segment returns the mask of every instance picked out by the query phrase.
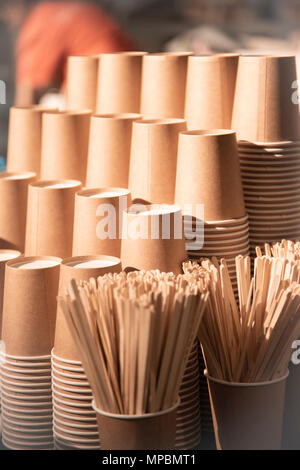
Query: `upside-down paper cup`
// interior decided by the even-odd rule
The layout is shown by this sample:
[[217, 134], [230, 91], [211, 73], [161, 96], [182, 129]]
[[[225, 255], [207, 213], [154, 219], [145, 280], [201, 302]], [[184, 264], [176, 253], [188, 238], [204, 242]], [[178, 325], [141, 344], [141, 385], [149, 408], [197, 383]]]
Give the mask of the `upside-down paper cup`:
[[185, 117], [187, 124], [189, 130], [210, 129], [230, 129], [232, 114], [237, 73], [239, 58], [239, 54], [216, 54], [212, 55], [197, 55], [189, 57], [188, 64], [186, 95]]
[[[228, 130], [205, 130], [201, 131], [180, 132], [179, 141], [175, 202], [181, 206], [184, 214], [197, 216], [193, 211], [197, 208], [197, 204], [203, 204], [205, 221], [222, 220], [245, 217], [245, 210], [236, 136], [234, 131]], [[191, 214], [187, 207], [191, 205]]]
[[80, 111], [66, 111], [55, 113], [43, 113], [42, 134], [41, 176], [42, 180], [53, 180], [72, 179], [84, 182], [86, 177], [87, 161], [89, 137], [91, 111], [86, 110]]
[[26, 223], [28, 186], [36, 179], [36, 174], [31, 172], [24, 173], [0, 173], [0, 198], [1, 202], [0, 207], [0, 249], [12, 249], [24, 252]]
[[31, 107], [14, 107], [10, 108], [9, 128], [8, 137], [7, 164], [7, 171], [12, 172], [35, 172], [39, 177], [41, 162], [41, 145], [42, 123], [42, 116], [44, 112], [54, 112], [56, 111], [41, 107], [33, 106]]
[[86, 187], [91, 188], [118, 187], [128, 188], [130, 157], [132, 130], [132, 126], [133, 122], [141, 117], [139, 114], [127, 113], [129, 114], [117, 114], [95, 115], [91, 117], [91, 125], [89, 147], [87, 172]]
[[178, 141], [179, 133], [186, 130], [186, 122], [182, 119], [142, 119], [133, 123], [130, 169], [129, 184], [133, 199], [142, 199], [153, 204], [174, 204], [174, 197], [176, 176]]
[[186, 89], [187, 63], [191, 52], [172, 52], [170, 53], [164, 53], [148, 54], [143, 57], [142, 88], [141, 101], [141, 113], [148, 118], [184, 118], [184, 113]]
[[25, 252], [26, 256], [57, 256], [61, 258], [65, 258], [72, 255], [73, 230], [75, 195], [82, 187], [80, 181], [72, 180], [64, 180], [62, 181], [40, 181], [29, 186], [28, 195], [28, 202], [26, 228], [26, 235]]
[[96, 56], [89, 55], [91, 56], [69, 56], [67, 63], [66, 97], [66, 105], [68, 110], [85, 110], [89, 109], [94, 113], [96, 107], [98, 72], [99, 58]]
[[145, 52], [121, 52], [117, 53], [106, 53], [100, 55], [98, 82], [97, 99], [97, 113], [140, 113], [140, 107], [141, 83], [142, 66], [142, 62]]
[[297, 83], [296, 62], [295, 56], [282, 56], [246, 55], [240, 57], [237, 78], [232, 123], [232, 127], [237, 133], [238, 139], [253, 142], [263, 142], [300, 141], [300, 117], [297, 103], [293, 99], [293, 87]]

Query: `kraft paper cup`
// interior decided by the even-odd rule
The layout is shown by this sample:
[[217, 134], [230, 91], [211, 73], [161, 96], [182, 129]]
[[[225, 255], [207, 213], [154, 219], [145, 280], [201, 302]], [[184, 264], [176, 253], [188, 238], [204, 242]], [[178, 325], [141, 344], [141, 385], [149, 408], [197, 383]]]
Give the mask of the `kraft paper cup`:
[[[60, 270], [59, 289], [58, 288], [59, 295], [64, 295], [64, 294], [72, 279], [78, 281], [87, 281], [91, 278], [96, 278], [110, 272], [121, 272], [121, 266], [120, 259], [108, 256], [88, 256], [86, 257], [75, 257], [67, 259], [62, 262]], [[63, 313], [58, 306], [57, 314], [54, 347], [53, 354], [62, 360], [80, 361], [80, 357], [79, 353], [65, 319]]]
[[176, 422], [176, 412], [179, 402], [171, 408], [157, 413], [138, 415], [125, 415], [111, 414], [98, 409], [93, 401], [93, 407], [97, 415], [101, 445], [102, 450], [114, 449], [123, 450], [170, 450], [174, 449]]
[[299, 371], [299, 366], [290, 362], [289, 365], [289, 374], [286, 385], [285, 405], [284, 414], [282, 444], [284, 450], [294, 450], [299, 449], [300, 445], [300, 415], [299, 398], [298, 394], [300, 379]]
[[281, 445], [285, 390], [288, 373], [283, 377], [269, 382], [257, 383], [234, 383], [226, 382], [212, 378], [205, 372], [208, 382], [211, 404], [213, 411], [214, 426], [218, 449], [227, 450], [279, 450]]
[[97, 88], [98, 74], [99, 58], [95, 56], [69, 56], [67, 62], [66, 98], [66, 105], [68, 110], [85, 110], [89, 109], [94, 113], [96, 108]]
[[97, 98], [97, 113], [140, 113], [140, 107], [141, 83], [142, 66], [142, 62], [145, 52], [122, 52], [118, 53], [108, 53], [100, 55], [98, 83]]
[[51, 110], [40, 107], [12, 107], [10, 109], [7, 158], [7, 171], [12, 172], [35, 172], [39, 177], [41, 162], [41, 144], [42, 122], [42, 116], [44, 112], [51, 112]]
[[128, 188], [131, 143], [132, 131], [132, 126], [133, 122], [141, 117], [140, 114], [108, 114], [92, 116], [91, 121], [86, 184], [86, 188], [120, 187]]
[[292, 85], [297, 81], [295, 56], [262, 56], [254, 55], [252, 56], [241, 56], [239, 61], [232, 124], [232, 128], [236, 130], [239, 140], [244, 140], [252, 142], [265, 142], [298, 141], [300, 136], [300, 118], [297, 104], [293, 103], [292, 95], [293, 91]]
[[196, 216], [196, 210], [198, 203], [203, 205], [205, 221], [239, 218], [245, 216], [245, 211], [236, 137], [235, 132], [228, 130], [204, 130], [198, 131], [182, 132], [179, 137], [178, 159], [176, 185], [175, 202], [181, 206], [184, 214]]
[[134, 206], [126, 212], [124, 212], [124, 219], [121, 257], [123, 269], [146, 270], [158, 269], [163, 272], [173, 272], [176, 274], [182, 273], [182, 262], [186, 259], [187, 255], [185, 247], [185, 242], [182, 225], [182, 216], [179, 206], [173, 205], [154, 205], [150, 206]]
[[217, 55], [190, 56], [188, 62], [188, 66], [186, 96], [185, 117], [189, 130], [207, 129], [210, 128], [230, 129], [231, 125], [232, 113], [239, 56], [238, 54], [215, 54]]
[[16, 250], [24, 252], [26, 220], [28, 187], [36, 178], [35, 173], [29, 172], [23, 173], [0, 173], [0, 198], [1, 202], [0, 209], [0, 249], [8, 249]]
[[41, 177], [42, 180], [62, 180], [67, 179], [78, 180], [84, 183], [86, 176], [87, 162], [91, 112], [88, 110], [84, 111], [65, 111], [51, 114], [47, 113], [43, 113], [42, 136]]
[[189, 52], [173, 52], [171, 53], [164, 53], [148, 54], [143, 57], [142, 88], [141, 99], [141, 113], [148, 118], [184, 118], [184, 113], [186, 89], [187, 65], [189, 56], [193, 53]]
[[28, 195], [28, 204], [26, 228], [26, 235], [25, 252], [26, 256], [55, 256], [65, 258], [72, 255], [73, 230], [75, 195], [81, 189], [81, 185], [80, 181], [68, 180], [56, 181], [40, 181], [29, 186]]
[[22, 254], [18, 251], [14, 250], [1, 250], [0, 248], [0, 339], [1, 341], [2, 321], [3, 297], [4, 293], [5, 268], [6, 264], [8, 261], [19, 257]]
[[60, 259], [52, 257], [33, 257], [29, 258], [20, 258], [16, 260], [8, 262], [6, 268], [6, 276], [4, 293], [2, 338], [5, 344], [7, 354], [19, 356], [38, 356], [50, 354], [54, 340], [54, 335], [56, 311], [56, 299], [58, 287]]
[[177, 158], [178, 141], [179, 133], [186, 130], [186, 124], [184, 120], [180, 119], [142, 119], [133, 123], [131, 154], [130, 166], [129, 185], [133, 199], [142, 199], [151, 203], [158, 204], [166, 203], [170, 205], [174, 203], [175, 182], [176, 178]]
[[120, 257], [123, 212], [131, 205], [131, 195], [129, 189], [108, 187], [107, 188], [84, 190], [76, 194], [75, 203], [74, 234], [73, 237], [73, 256], [98, 255], [107, 255]]

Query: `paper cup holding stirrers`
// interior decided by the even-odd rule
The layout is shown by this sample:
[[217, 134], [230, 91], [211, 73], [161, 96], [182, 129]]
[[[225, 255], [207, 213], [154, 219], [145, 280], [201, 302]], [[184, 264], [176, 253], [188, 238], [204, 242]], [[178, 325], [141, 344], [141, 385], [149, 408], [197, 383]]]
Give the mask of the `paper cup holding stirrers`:
[[86, 188], [95, 188], [116, 187], [127, 188], [128, 186], [130, 159], [132, 128], [133, 122], [141, 117], [139, 114], [108, 114], [92, 116], [91, 123], [86, 184]]
[[[54, 348], [52, 352], [52, 378], [53, 400], [54, 405], [53, 414], [55, 448], [59, 450], [90, 449], [99, 449], [99, 435], [95, 411], [92, 407], [92, 394], [89, 382], [81, 363], [79, 351], [63, 314], [58, 307]], [[91, 278], [95, 278], [106, 273], [118, 273], [121, 269], [120, 259], [108, 256], [83, 256], [66, 259], [62, 262], [60, 274], [59, 294], [63, 296], [72, 278], [81, 281], [87, 281]]]
[[142, 66], [142, 62], [145, 52], [121, 52], [119, 53], [106, 53], [100, 55], [98, 80], [97, 99], [97, 103], [96, 112], [101, 114], [106, 113], [140, 113], [140, 107], [141, 83]]
[[26, 256], [40, 256], [42, 255], [57, 256], [64, 258], [72, 255], [73, 227], [74, 214], [75, 194], [81, 189], [81, 185], [80, 181], [68, 180], [56, 181], [40, 181], [30, 185], [28, 193], [28, 203], [26, 229], [26, 235], [25, 252]]
[[1, 202], [0, 207], [0, 249], [11, 249], [23, 252], [25, 243], [26, 220], [28, 187], [36, 178], [36, 174], [31, 172], [19, 173], [0, 173], [0, 198]]
[[193, 54], [190, 52], [171, 52], [169, 53], [146, 54], [143, 58], [142, 87], [141, 100], [141, 113], [148, 118], [184, 118], [184, 113], [186, 90], [186, 84], [188, 57]]
[[81, 111], [64, 111], [50, 114], [48, 113], [43, 113], [42, 134], [41, 175], [41, 180], [53, 180], [72, 179], [84, 182], [86, 177], [88, 148], [91, 110], [83, 110]]
[[68, 56], [67, 69], [66, 92], [66, 105], [68, 110], [85, 110], [89, 109], [94, 113], [96, 109], [97, 88], [99, 57], [95, 56]]
[[76, 194], [75, 203], [74, 231], [73, 242], [73, 256], [94, 255], [100, 254], [120, 257], [121, 249], [123, 214], [131, 204], [131, 195], [128, 189], [112, 187], [97, 189], [86, 189]]
[[186, 122], [182, 119], [142, 119], [133, 123], [131, 154], [130, 165], [129, 187], [132, 193], [133, 199], [142, 199], [150, 203], [159, 204], [173, 204], [174, 200], [177, 160], [178, 140], [179, 132], [186, 130]]
[[7, 158], [7, 171], [12, 172], [35, 172], [39, 177], [41, 162], [41, 145], [42, 123], [42, 117], [44, 112], [52, 113], [57, 111], [35, 106], [31, 107], [13, 107], [10, 109]]
[[[176, 275], [155, 272], [121, 274], [113, 278], [107, 275], [80, 286], [73, 280], [68, 290], [68, 295], [59, 298], [59, 303], [78, 347], [86, 373], [92, 388], [94, 399], [93, 405], [97, 415], [101, 445], [102, 449], [150, 450], [171, 449], [175, 447], [176, 413], [178, 405], [178, 394], [187, 359], [199, 327], [207, 300], [207, 295], [200, 284], [186, 285], [179, 295]], [[98, 321], [92, 325], [89, 321], [89, 314], [85, 306], [91, 296], [96, 299], [95, 312]], [[166, 324], [163, 306], [169, 304], [169, 319]], [[109, 298], [114, 298], [117, 302], [112, 309], [107, 302]], [[78, 316], [73, 315], [71, 304], [77, 309]], [[112, 315], [115, 319], [108, 325], [106, 319]], [[143, 296], [145, 303], [137, 302]], [[122, 293], [118, 291], [122, 285]]]
[[[200, 266], [195, 263], [186, 264], [183, 270], [200, 279], [203, 275], [211, 278], [207, 289], [212, 293], [206, 314], [200, 326], [199, 333], [207, 368], [206, 372], [209, 388], [217, 445], [219, 449], [252, 450], [280, 449], [282, 433], [285, 387], [292, 343], [299, 336], [300, 322], [299, 268], [294, 261], [272, 258], [270, 253], [263, 256], [258, 248], [253, 280], [251, 277], [250, 257], [237, 256], [236, 265], [239, 293], [239, 307], [237, 306], [225, 260], [219, 266], [216, 260], [203, 260]], [[287, 280], [285, 284], [277, 282], [279, 278]]]
[[7, 262], [5, 280], [3, 311], [2, 338], [4, 345], [4, 349], [1, 353], [2, 432], [4, 446], [10, 449], [53, 449], [52, 412], [51, 371], [51, 351], [54, 341], [56, 305], [60, 259], [51, 257], [34, 257], [28, 258], [21, 257]]

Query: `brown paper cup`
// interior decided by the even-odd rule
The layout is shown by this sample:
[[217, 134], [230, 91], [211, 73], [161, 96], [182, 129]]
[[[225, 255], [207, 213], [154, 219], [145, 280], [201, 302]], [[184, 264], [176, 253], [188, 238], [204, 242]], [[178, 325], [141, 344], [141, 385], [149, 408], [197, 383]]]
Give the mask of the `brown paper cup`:
[[141, 113], [148, 118], [184, 118], [184, 112], [186, 88], [186, 81], [188, 57], [193, 53], [187, 52], [176, 52], [174, 53], [168, 53], [148, 54], [143, 57], [142, 87], [141, 104]]
[[142, 415], [119, 415], [107, 413], [99, 410], [93, 401], [93, 407], [97, 416], [101, 446], [101, 450], [174, 450], [176, 422], [176, 412], [179, 402], [171, 408], [157, 413]]
[[270, 382], [258, 383], [251, 384], [245, 383], [234, 383], [226, 382], [212, 378], [205, 373], [208, 381], [215, 433], [218, 449], [227, 450], [280, 450], [283, 419], [284, 402], [286, 381], [288, 374], [284, 377]]
[[185, 117], [189, 130], [210, 129], [231, 129], [231, 122], [233, 105], [237, 71], [239, 58], [239, 54], [219, 54], [215, 55], [191, 56], [188, 60], [188, 67], [186, 97]]
[[57, 256], [63, 258], [71, 256], [72, 252], [73, 231], [74, 209], [75, 193], [81, 189], [81, 183], [78, 181], [67, 180], [63, 181], [44, 181], [38, 182], [29, 186], [28, 197], [28, 202], [25, 251], [26, 256]]
[[3, 302], [4, 288], [5, 272], [5, 268], [6, 264], [8, 261], [19, 257], [22, 254], [18, 251], [14, 250], [0, 250], [0, 339], [1, 341], [2, 323], [2, 316]]
[[236, 139], [235, 132], [228, 130], [205, 130], [199, 131], [182, 132], [179, 137], [179, 143], [177, 173], [175, 198], [175, 202], [180, 205], [185, 215], [197, 216], [196, 210], [198, 204], [203, 204], [205, 221], [221, 220], [245, 217], [245, 210]]
[[131, 195], [129, 190], [121, 188], [116, 188], [106, 187], [108, 188], [84, 190], [76, 194], [75, 203], [74, 233], [73, 240], [73, 256], [100, 255], [100, 254], [120, 257], [121, 248], [122, 218], [123, 211], [130, 207], [131, 203]]
[[144, 119], [134, 122], [133, 124], [129, 185], [133, 199], [142, 199], [151, 203], [158, 204], [173, 204], [175, 187], [177, 160], [178, 140], [179, 132], [186, 130], [186, 124], [184, 120], [180, 119], [151, 120]]
[[115, 187], [128, 188], [132, 128], [133, 121], [140, 118], [140, 114], [111, 114], [109, 115], [96, 115], [92, 117], [91, 122], [88, 162], [86, 185], [87, 188], [96, 188]]
[[51, 112], [51, 110], [40, 107], [13, 107], [10, 109], [9, 128], [8, 140], [7, 163], [7, 171], [12, 172], [34, 172], [38, 175], [40, 174], [41, 156], [41, 144], [42, 122], [42, 116], [44, 112]]
[[20, 356], [36, 356], [50, 354], [54, 340], [54, 335], [56, 311], [56, 299], [58, 287], [60, 258], [38, 257], [36, 258], [21, 258], [7, 263], [4, 295], [2, 337], [8, 354]]
[[187, 258], [182, 223], [182, 217], [181, 212], [178, 206], [160, 205], [154, 206], [143, 206], [139, 208], [134, 206], [128, 211], [124, 213], [124, 219], [123, 234], [121, 256], [123, 269], [146, 270], [160, 269], [163, 272], [173, 272], [176, 274], [182, 273], [182, 262]]
[[120, 53], [113, 53], [101, 54], [100, 58], [99, 67], [97, 103], [97, 113], [140, 113], [140, 107], [141, 84], [142, 64], [142, 59], [146, 52], [122, 52]]
[[241, 56], [239, 62], [232, 125], [236, 132], [239, 140], [246, 140], [252, 142], [274, 142], [300, 140], [300, 119], [298, 105], [293, 103], [293, 84], [297, 80], [295, 56], [253, 56]]
[[35, 173], [28, 172], [26, 173], [0, 173], [0, 249], [12, 249], [24, 252], [25, 236], [27, 201], [28, 185], [36, 179]]
[[88, 147], [91, 111], [66, 111], [52, 114], [46, 113], [43, 114], [42, 135], [41, 179], [46, 180], [58, 180], [69, 179], [78, 180], [84, 183], [86, 176]]
[[66, 96], [66, 105], [68, 110], [85, 110], [90, 109], [93, 113], [96, 108], [96, 101], [99, 59], [97, 56], [68, 56], [67, 67]]
[[286, 389], [285, 401], [284, 418], [283, 429], [282, 444], [284, 450], [295, 450], [299, 449], [300, 445], [300, 415], [299, 396], [300, 374], [300, 370], [299, 365], [294, 364], [290, 361], [289, 368], [289, 376], [287, 380]]
[[[64, 295], [67, 288], [72, 279], [79, 281], [87, 281], [91, 278], [96, 278], [110, 272], [121, 272], [121, 266], [119, 259], [107, 256], [95, 256], [93, 257], [77, 257], [64, 260], [61, 264], [59, 286], [59, 295]], [[59, 307], [58, 307], [56, 324], [55, 341], [53, 353], [57, 356], [63, 359], [67, 359], [75, 361], [80, 361], [79, 353], [72, 336], [70, 332], [63, 313]]]

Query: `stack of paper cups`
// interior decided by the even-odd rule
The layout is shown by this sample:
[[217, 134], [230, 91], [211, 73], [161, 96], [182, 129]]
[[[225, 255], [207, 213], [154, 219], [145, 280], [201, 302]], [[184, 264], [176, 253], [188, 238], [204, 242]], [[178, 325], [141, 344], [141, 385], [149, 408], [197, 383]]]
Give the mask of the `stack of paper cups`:
[[254, 256], [256, 246], [263, 246], [265, 242], [272, 242], [287, 238], [293, 240], [299, 239], [300, 233], [300, 226], [298, 218], [300, 203], [299, 178], [300, 172], [300, 121], [297, 96], [295, 98], [296, 74], [295, 56], [241, 56], [239, 66], [233, 120], [233, 124], [240, 140], [239, 145], [239, 152], [246, 209], [249, 216], [249, 223], [251, 252]]
[[132, 193], [133, 199], [141, 199], [150, 203], [157, 204], [173, 204], [175, 187], [177, 161], [178, 137], [180, 132], [186, 130], [186, 124], [184, 120], [180, 119], [142, 119], [133, 123], [132, 141], [130, 167], [129, 187]]
[[[100, 448], [96, 416], [92, 408], [92, 393], [80, 360], [80, 355], [67, 324], [63, 313], [58, 307], [54, 348], [52, 354], [52, 380], [54, 415], [54, 429], [55, 447], [60, 450], [77, 449], [96, 449]], [[61, 266], [59, 289], [59, 294], [63, 296], [72, 279], [78, 281], [87, 281], [91, 278], [95, 278], [109, 272], [121, 272], [120, 259], [108, 256], [97, 256], [92, 257], [76, 257], [64, 260]]]
[[174, 53], [161, 53], [145, 55], [143, 59], [142, 87], [141, 104], [141, 113], [148, 118], [184, 118], [184, 113], [186, 89], [187, 64], [188, 58], [192, 53], [188, 52], [176, 52]]
[[139, 114], [127, 114], [116, 114], [96, 115], [91, 117], [91, 125], [89, 145], [86, 187], [91, 188], [115, 187], [128, 188], [132, 127], [133, 122], [141, 117]]
[[237, 288], [236, 274], [234, 269], [235, 257], [239, 254], [247, 255], [249, 251], [248, 226], [244, 203], [236, 137], [235, 132], [228, 130], [209, 130], [205, 131], [192, 131], [180, 133], [179, 141], [178, 162], [175, 200], [181, 207], [185, 216], [185, 232], [189, 257], [194, 260], [203, 257], [209, 257], [226, 258], [234, 287]]
[[[0, 342], [2, 339], [2, 317], [3, 303], [4, 289], [5, 275], [5, 271], [6, 263], [11, 260], [19, 257], [22, 254], [18, 251], [12, 250], [0, 250]], [[0, 383], [0, 415], [1, 413], [1, 381]]]
[[45, 111], [51, 113], [51, 110], [40, 107], [12, 107], [10, 110], [7, 158], [7, 171], [12, 172], [35, 172], [39, 177], [41, 162], [41, 145], [42, 123], [42, 116]]
[[201, 440], [201, 434], [202, 420], [200, 406], [201, 400], [199, 382], [200, 384], [198, 349], [198, 341], [196, 341], [190, 354], [186, 367], [179, 394], [180, 398], [180, 404], [177, 411], [176, 426], [176, 433], [175, 448], [179, 450], [194, 449], [198, 446]]
[[93, 113], [96, 108], [97, 82], [98, 76], [98, 70], [99, 58], [96, 56], [68, 56], [67, 69], [66, 94], [66, 101], [67, 109], [72, 110], [85, 110], [90, 109]]
[[119, 188], [110, 188], [84, 190], [76, 194], [75, 201], [74, 235], [73, 238], [73, 256], [97, 255], [101, 254], [120, 257], [123, 213], [131, 204], [131, 195], [129, 189]]
[[28, 450], [33, 449], [53, 449], [52, 414], [51, 372], [51, 351], [54, 341], [55, 320], [56, 312], [56, 298], [58, 286], [60, 258], [38, 257], [35, 258], [20, 258], [7, 262], [4, 295], [2, 337], [5, 349], [1, 353], [2, 426], [2, 434], [3, 444], [10, 449]]
[[66, 180], [68, 181], [40, 181], [29, 186], [28, 199], [28, 205], [26, 229], [26, 237], [25, 252], [26, 256], [56, 256], [64, 258], [72, 255], [73, 227], [74, 213], [75, 193], [81, 189], [81, 183], [78, 181]]
[[12, 249], [24, 252], [26, 223], [27, 203], [28, 186], [36, 179], [35, 173], [29, 172], [24, 173], [0, 173], [0, 249]]
[[87, 111], [68, 111], [56, 113], [43, 113], [42, 134], [41, 171], [41, 179], [46, 180], [53, 180], [72, 179], [84, 182], [86, 177], [87, 161], [91, 113], [88, 109]]
[[189, 130], [210, 129], [230, 129], [232, 114], [237, 71], [239, 58], [239, 54], [217, 54], [213, 55], [190, 56], [188, 62], [188, 67], [186, 96], [185, 117], [187, 124]]
[[173, 205], [152, 205], [148, 206], [140, 205], [134, 205], [126, 212], [124, 212], [121, 256], [123, 269], [140, 270], [149, 270], [158, 269], [163, 272], [172, 272], [176, 274], [182, 273], [182, 262], [186, 259], [187, 255], [185, 248], [185, 241], [183, 231], [182, 214], [179, 206]]
[[111, 53], [101, 54], [99, 64], [97, 99], [97, 106], [96, 110], [98, 114], [111, 113], [140, 113], [140, 107], [141, 84], [142, 66], [142, 62], [145, 52], [120, 52], [118, 53]]

